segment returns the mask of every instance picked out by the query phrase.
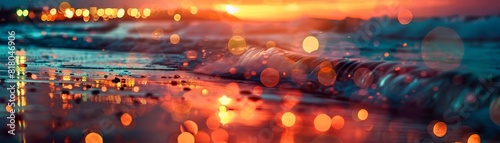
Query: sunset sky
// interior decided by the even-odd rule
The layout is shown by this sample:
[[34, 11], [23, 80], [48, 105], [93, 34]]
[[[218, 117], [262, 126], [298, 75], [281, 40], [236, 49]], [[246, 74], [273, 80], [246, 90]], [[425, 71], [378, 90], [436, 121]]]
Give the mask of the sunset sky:
[[[200, 9], [214, 9], [227, 11], [228, 7], [234, 14], [238, 18], [249, 20], [289, 20], [300, 17], [310, 17], [336, 19], [342, 19], [346, 17], [353, 17], [366, 19], [373, 16], [373, 13], [390, 9], [389, 4], [394, 3], [400, 3], [403, 8], [411, 11], [414, 17], [442, 16], [457, 15], [483, 15], [500, 14], [500, 10], [498, 7], [500, 1], [496, 0], [139, 0], [66, 0], [74, 7], [88, 7], [92, 6], [103, 7], [146, 7], [163, 9], [181, 7], [188, 8], [192, 6], [196, 6]], [[47, 6], [54, 7], [65, 0], [48, 0], [45, 2], [31, 2], [28, 0], [21, 0], [0, 4], [4, 7], [35, 6]]]

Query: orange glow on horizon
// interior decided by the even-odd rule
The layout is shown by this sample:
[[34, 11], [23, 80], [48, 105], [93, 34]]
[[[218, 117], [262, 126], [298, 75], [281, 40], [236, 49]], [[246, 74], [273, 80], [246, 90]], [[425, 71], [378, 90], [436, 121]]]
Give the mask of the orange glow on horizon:
[[[272, 21], [287, 21], [305, 17], [314, 18], [334, 19], [339, 20], [349, 17], [354, 18], [367, 19], [384, 15], [395, 18], [399, 18], [403, 24], [409, 23], [412, 18], [419, 17], [442, 16], [468, 14], [475, 14], [470, 12], [466, 13], [463, 11], [477, 11], [482, 9], [474, 3], [469, 2], [458, 4], [452, 0], [434, 1], [428, 0], [424, 0], [418, 3], [411, 0], [388, 1], [372, 0], [340, 0], [324, 2], [325, 1], [286, 1], [264, 0], [263, 2], [256, 0], [222, 2], [217, 0], [194, 0], [188, 2], [178, 1], [173, 3], [156, 1], [149, 1], [148, 5], [169, 5], [165, 8], [147, 8], [143, 9], [131, 8], [119, 12], [138, 18], [147, 18], [149, 14], [153, 15], [153, 12], [164, 11], [168, 10], [170, 16], [174, 15], [175, 9], [181, 8], [189, 12], [194, 15], [205, 10], [214, 10], [232, 15], [243, 20]], [[120, 7], [116, 5], [106, 9], [112, 9], [106, 12], [104, 8], [90, 7], [90, 15], [106, 16], [105, 20], [117, 18], [117, 14]], [[75, 7], [67, 2], [63, 2], [53, 9], [46, 9], [51, 15], [60, 14], [64, 14], [66, 8], [73, 8], [73, 13], [78, 16], [81, 13], [74, 10], [85, 9], [80, 3], [75, 3]], [[129, 2], [130, 5], [143, 5], [144, 1]], [[180, 20], [181, 15], [177, 15], [175, 19]], [[465, 10], [461, 9], [464, 6], [470, 5]], [[96, 17], [92, 20], [96, 21], [100, 19]], [[107, 15], [110, 11], [113, 15]], [[136, 14], [131, 10], [135, 9]], [[432, 9], [436, 11], [428, 11]]]

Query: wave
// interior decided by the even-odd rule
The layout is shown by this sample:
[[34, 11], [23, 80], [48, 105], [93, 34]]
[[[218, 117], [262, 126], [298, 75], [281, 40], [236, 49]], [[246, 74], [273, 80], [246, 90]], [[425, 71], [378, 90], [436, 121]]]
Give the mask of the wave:
[[[256, 81], [267, 87], [268, 78], [274, 78], [265, 70], [270, 69], [277, 71], [274, 76], [279, 76], [277, 85], [270, 84], [274, 87], [284, 85], [327, 98], [349, 101], [368, 105], [372, 107], [385, 109], [410, 116], [430, 115], [434, 118], [445, 120], [450, 117], [442, 115], [452, 112], [474, 112], [488, 109], [492, 101], [500, 97], [500, 75], [485, 76], [462, 69], [457, 69], [446, 71], [442, 71], [419, 65], [406, 65], [399, 62], [381, 61], [370, 61], [340, 58], [335, 60], [322, 57], [306, 55], [294, 53], [277, 48], [263, 48], [253, 47], [248, 49], [241, 55], [228, 54], [215, 60], [205, 60], [189, 69], [196, 73], [219, 76], [229, 78]], [[480, 126], [496, 125], [490, 121]], [[460, 115], [460, 119], [468, 119], [467, 117]], [[496, 126], [495, 130], [500, 131], [500, 127]]]

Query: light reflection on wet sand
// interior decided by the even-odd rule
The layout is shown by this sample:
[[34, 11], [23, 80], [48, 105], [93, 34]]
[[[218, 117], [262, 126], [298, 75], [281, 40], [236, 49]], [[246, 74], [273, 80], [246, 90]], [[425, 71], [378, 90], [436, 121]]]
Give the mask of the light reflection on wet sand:
[[[108, 69], [68, 68], [55, 68], [41, 64], [28, 67], [20, 67], [16, 70], [21, 73], [28, 72], [32, 73], [31, 78], [24, 75], [18, 75], [19, 80], [8, 80], [6, 84], [16, 84], [18, 93], [16, 107], [18, 128], [16, 137], [1, 137], [16, 142], [90, 142], [94, 143], [105, 142], [186, 142], [235, 142], [239, 143], [266, 142], [298, 143], [307, 142], [321, 143], [340, 142], [426, 142], [441, 141], [442, 128], [432, 132], [428, 131], [428, 121], [402, 117], [397, 117], [390, 111], [353, 103], [315, 97], [286, 87], [270, 88], [250, 82], [224, 79], [216, 77], [193, 74], [185, 71], [162, 71], [117, 69], [112, 71]], [[470, 140], [475, 140], [476, 136], [471, 135]], [[2, 118], [9, 115], [2, 113]], [[0, 123], [7, 123], [3, 119]], [[129, 63], [133, 65], [141, 63]]]

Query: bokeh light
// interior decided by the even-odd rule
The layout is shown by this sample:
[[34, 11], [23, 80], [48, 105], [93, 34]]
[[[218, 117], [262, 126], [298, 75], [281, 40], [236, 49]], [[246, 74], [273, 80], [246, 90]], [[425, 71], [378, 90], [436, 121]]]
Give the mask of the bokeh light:
[[235, 55], [240, 55], [246, 51], [247, 46], [246, 42], [244, 38], [240, 36], [234, 36], [230, 38], [228, 42], [228, 48], [229, 52], [230, 52]]
[[153, 30], [152, 34], [152, 38], [156, 40], [160, 40], [164, 35], [164, 33], [162, 29], [156, 28], [158, 29]]
[[361, 121], [363, 121], [367, 119], [368, 118], [368, 114], [369, 114], [367, 110], [365, 109], [361, 109], [358, 111], [357, 112], [356, 116], [357, 114], [357, 119]]
[[147, 17], [149, 17], [151, 13], [151, 10], [149, 8], [145, 8], [143, 11], [143, 15]]
[[326, 86], [328, 86], [333, 85], [336, 79], [336, 75], [337, 77], [335, 70], [332, 69], [332, 64], [331, 66], [330, 62], [325, 61], [319, 64], [319, 70], [317, 74], [318, 82]]
[[229, 105], [231, 102], [233, 100], [225, 95], [224, 95], [217, 100], [223, 105]]
[[372, 73], [369, 69], [365, 68], [358, 68], [353, 75], [353, 80], [356, 85], [362, 88], [367, 88], [372, 85], [374, 78]]
[[49, 13], [52, 15], [54, 15], [58, 12], [57, 11], [55, 8], [51, 8], [53, 9], [50, 9]]
[[27, 15], [28, 17], [29, 11], [25, 9], [25, 10], [22, 11], [22, 16], [26, 17]]
[[467, 143], [480, 143], [481, 141], [480, 136], [477, 134], [474, 134], [470, 135], [467, 139]]
[[176, 21], [180, 21], [181, 19], [181, 15], [179, 14], [175, 14], [174, 17], [175, 22]]
[[195, 122], [191, 120], [186, 120], [188, 121], [184, 121], [182, 125], [180, 127], [181, 132], [188, 132], [193, 135], [196, 135], [198, 132], [198, 126]]
[[263, 88], [260, 86], [255, 86], [252, 91], [254, 95], [260, 96], [263, 92]]
[[81, 16], [83, 12], [83, 10], [81, 9], [77, 9], [75, 12], [76, 17], [77, 16]]
[[190, 50], [186, 52], [186, 55], [187, 59], [192, 60], [198, 59], [197, 58], [197, 52], [193, 50]]
[[492, 122], [499, 126], [500, 126], [500, 99], [498, 96], [497, 99], [491, 102], [489, 111], [489, 115]]
[[82, 16], [87, 17], [89, 16], [90, 12], [88, 9], [84, 9], [82, 13]]
[[266, 48], [271, 48], [276, 47], [276, 43], [273, 41], [267, 41], [266, 44]]
[[70, 9], [66, 9], [65, 12], [65, 17], [70, 18], [72, 18], [74, 14], [72, 10]]
[[183, 132], [178, 136], [177, 141], [178, 139], [178, 143], [193, 143], [195, 142], [195, 138], [191, 133], [185, 132]]
[[425, 37], [422, 42], [421, 52], [422, 54], [422, 58], [427, 66], [434, 69], [442, 71], [446, 71], [457, 68], [461, 63], [462, 59], [464, 55], [464, 45], [460, 37], [453, 29], [444, 27], [438, 27], [429, 32]]
[[302, 43], [302, 47], [307, 53], [311, 53], [319, 49], [319, 42], [317, 38], [316, 40], [316, 38], [312, 36], [309, 36], [305, 38]]
[[210, 143], [210, 135], [207, 133], [203, 131], [199, 131], [201, 132], [197, 132], [199, 133], [195, 135], [195, 142], [198, 143]]
[[98, 133], [92, 132], [88, 134], [85, 137], [85, 143], [103, 143], [103, 138]]
[[22, 16], [23, 12], [23, 10], [19, 9], [16, 11], [17, 16], [20, 17]]
[[71, 8], [70, 4], [67, 2], [61, 2], [59, 6], [59, 12], [63, 13], [63, 12], [67, 11], [65, 10]]
[[118, 18], [122, 18], [125, 14], [125, 10], [122, 8], [120, 8], [117, 12], [117, 16]]
[[220, 124], [219, 119], [215, 116], [211, 116], [207, 118], [206, 123], [207, 127], [212, 130], [214, 130], [218, 128], [219, 128]]
[[332, 116], [331, 123], [332, 128], [339, 130], [340, 129], [344, 126], [345, 122], [344, 118], [341, 116], [337, 115], [333, 117]]
[[276, 70], [272, 68], [267, 68], [262, 71], [260, 76], [260, 80], [263, 85], [267, 87], [272, 87], [276, 86], [279, 82], [280, 78], [279, 72]]
[[400, 24], [404, 25], [408, 24], [412, 21], [413, 17], [413, 15], [411, 11], [407, 9], [404, 9], [400, 10], [397, 16], [398, 16], [398, 20], [400, 23]]
[[104, 16], [105, 10], [103, 9], [98, 9], [97, 11], [97, 15], [101, 17]]
[[179, 35], [176, 34], [172, 34], [170, 37], [170, 42], [173, 44], [178, 44], [180, 42], [180, 38]]
[[329, 130], [329, 129], [331, 126], [332, 121], [328, 115], [324, 114], [319, 114], [314, 120], [314, 125], [315, 129], [316, 129], [321, 132], [325, 132], [325, 131]]
[[433, 134], [438, 137], [442, 137], [446, 135], [447, 131], [447, 125], [443, 122], [437, 122], [433, 125], [432, 130]]
[[291, 127], [295, 124], [296, 120], [296, 116], [292, 113], [291, 112], [287, 112], [283, 114], [281, 118], [281, 121], [283, 125], [287, 127]]
[[194, 6], [193, 5], [190, 9], [190, 13], [194, 15], [197, 14], [198, 10], [198, 8]]
[[6, 108], [6, 112], [11, 112], [13, 110], [12, 106], [8, 105], [7, 104], [5, 110]]
[[221, 128], [217, 129], [213, 131], [212, 130], [211, 136], [212, 140], [214, 143], [223, 142], [227, 142], [229, 137], [229, 135], [227, 131], [223, 129], [219, 129]]
[[120, 122], [121, 120], [122, 125], [127, 126], [128, 126], [132, 123], [132, 119], [133, 120], [131, 115], [128, 113], [124, 113], [120, 118]]
[[134, 8], [133, 7], [130, 11], [130, 16], [135, 17], [138, 13], [138, 9]]

